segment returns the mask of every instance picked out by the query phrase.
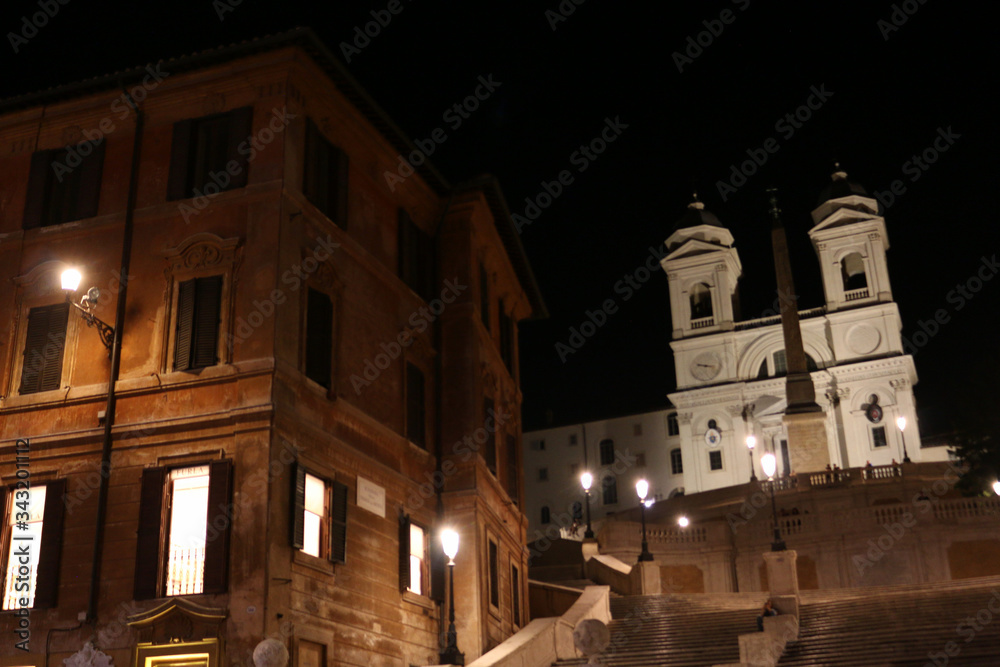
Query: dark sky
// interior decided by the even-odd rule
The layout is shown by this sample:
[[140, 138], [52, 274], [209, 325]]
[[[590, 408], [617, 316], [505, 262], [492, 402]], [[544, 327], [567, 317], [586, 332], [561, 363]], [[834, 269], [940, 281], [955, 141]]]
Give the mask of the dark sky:
[[[527, 426], [540, 425], [548, 409], [557, 423], [662, 407], [674, 385], [666, 279], [660, 271], [626, 300], [614, 285], [644, 263], [651, 247], [661, 246], [696, 186], [707, 206], [733, 231], [744, 268], [741, 295], [744, 318], [757, 317], [775, 298], [765, 188], [779, 187], [802, 307], [822, 304], [816, 259], [807, 236], [809, 216], [836, 160], [869, 191], [886, 191], [897, 178], [906, 189], [886, 211], [891, 279], [908, 339], [941, 308], [949, 320], [916, 351], [918, 408], [923, 435], [1000, 419], [994, 379], [1000, 377], [1000, 359], [994, 326], [1000, 297], [1000, 279], [986, 281], [970, 300], [950, 291], [968, 282], [1000, 246], [996, 216], [997, 44], [981, 5], [939, 2], [781, 3], [750, 0], [685, 3], [582, 1], [459, 3], [400, 0], [401, 9], [346, 65], [411, 139], [423, 139], [442, 126], [444, 112], [474, 90], [481, 75], [501, 84], [439, 147], [431, 160], [453, 183], [483, 172], [496, 173], [516, 214], [564, 169], [574, 180], [521, 234], [552, 317], [521, 328], [522, 381]], [[23, 24], [40, 10], [38, 2], [9, 1], [0, 15], [0, 96], [6, 97], [299, 26], [310, 26], [336, 52], [390, 2], [214, 1], [145, 4], [42, 0], [59, 9], [34, 35]], [[609, 297], [619, 308], [578, 352], [562, 360], [554, 347]], [[779, 148], [724, 201], [718, 185], [771, 138]], [[623, 124], [616, 140], [592, 161], [572, 154], [599, 136], [608, 119]], [[952, 136], [948, 148], [923, 170], [910, 161], [933, 145], [940, 132]], [[827, 92], [798, 127], [781, 120], [807, 102], [815, 89]]]

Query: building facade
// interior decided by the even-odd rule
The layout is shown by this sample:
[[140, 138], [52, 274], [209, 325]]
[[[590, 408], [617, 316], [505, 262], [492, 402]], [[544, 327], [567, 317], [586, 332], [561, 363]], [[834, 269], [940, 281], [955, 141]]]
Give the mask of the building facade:
[[544, 538], [551, 540], [560, 536], [582, 538], [586, 522], [586, 498], [581, 482], [582, 473], [589, 472], [593, 478], [590, 494], [590, 513], [595, 532], [606, 516], [637, 506], [636, 482], [644, 478], [650, 483], [648, 498], [658, 500], [684, 493], [684, 474], [676, 410], [669, 409], [528, 432], [524, 436], [525, 507], [528, 518], [528, 543]]
[[[2, 482], [4, 595], [0, 634], [25, 643], [0, 653], [0, 665], [50, 665], [79, 652], [103, 651], [117, 665], [188, 664], [247, 664], [255, 645], [269, 636], [287, 647], [296, 665], [436, 665], [447, 625], [445, 562], [439, 530], [452, 526], [462, 538], [454, 567], [458, 646], [471, 660], [526, 625], [527, 557], [521, 481], [517, 322], [546, 311], [498, 187], [488, 176], [454, 187], [413, 153], [417, 150], [310, 31], [298, 30], [0, 103], [0, 137], [8, 148], [0, 160], [0, 317], [8, 324], [0, 383], [0, 478]], [[83, 274], [80, 289], [67, 296], [59, 280], [68, 267]], [[35, 549], [22, 570], [18, 558], [23, 541]]]

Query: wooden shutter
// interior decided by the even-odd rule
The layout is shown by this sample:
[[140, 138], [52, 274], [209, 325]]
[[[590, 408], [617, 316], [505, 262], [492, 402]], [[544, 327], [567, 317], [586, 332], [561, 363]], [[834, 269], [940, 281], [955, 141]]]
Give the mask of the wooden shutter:
[[333, 335], [333, 308], [331, 298], [325, 293], [309, 288], [307, 298], [306, 329], [306, 365], [305, 370], [306, 376], [327, 389], [331, 386], [332, 341]]
[[248, 181], [248, 155], [245, 148], [242, 155], [239, 151], [239, 146], [250, 138], [252, 130], [253, 107], [248, 106], [232, 110], [229, 114], [229, 130], [227, 150], [227, 163], [232, 160], [238, 161], [240, 167], [238, 173], [232, 176], [230, 183], [226, 190], [245, 187]]
[[180, 283], [178, 291], [178, 299], [176, 313], [174, 370], [187, 370], [191, 365], [191, 350], [193, 335], [194, 312], [195, 302], [195, 280], [190, 280]]
[[195, 279], [195, 299], [193, 333], [191, 347], [191, 368], [200, 368], [215, 365], [217, 361], [218, 332], [220, 319], [221, 305], [222, 276], [212, 276]]
[[406, 592], [408, 588], [410, 579], [410, 520], [409, 516], [401, 513], [399, 517], [399, 574], [400, 588], [401, 592]]
[[330, 532], [330, 560], [336, 563], [346, 563], [346, 556], [348, 498], [348, 487], [342, 483], [335, 481], [331, 485]]
[[307, 119], [305, 137], [302, 191], [306, 198], [323, 213], [329, 217], [327, 202], [329, 175], [326, 169], [328, 158], [327, 142], [315, 124], [311, 119]]
[[64, 504], [65, 479], [59, 479], [45, 485], [46, 495], [43, 517], [43, 524], [33, 608], [38, 609], [56, 607], [57, 597], [59, 585], [60, 563], [65, 502]]
[[520, 581], [518, 568], [512, 564], [511, 569], [512, 597], [512, 614], [514, 626], [521, 626]]
[[406, 430], [407, 438], [415, 444], [426, 448], [426, 433], [425, 414], [426, 410], [425, 387], [425, 380], [423, 372], [413, 364], [407, 363], [406, 368]]
[[[496, 451], [496, 424], [494, 415], [493, 420], [493, 431], [487, 433], [487, 437], [483, 454], [484, 460], [489, 470], [495, 475], [497, 470]], [[489, 397], [485, 397], [483, 403], [483, 416], [484, 428], [490, 419], [490, 413], [494, 407], [493, 399]]]
[[518, 455], [517, 440], [514, 435], [508, 435], [506, 440], [507, 454], [507, 481], [508, 493], [512, 502], [519, 505], [519, 485], [520, 469], [518, 463]]
[[335, 196], [332, 208], [334, 222], [343, 229], [348, 229], [349, 201], [349, 162], [348, 155], [338, 147], [331, 145], [332, 152], [331, 161], [331, 168], [333, 172], [332, 188], [334, 188]]
[[490, 304], [489, 293], [488, 274], [484, 265], [480, 265], [480, 303], [481, 319], [485, 327], [489, 332], [490, 326]]
[[74, 205], [74, 214], [71, 219], [83, 219], [93, 217], [97, 215], [100, 194], [105, 147], [106, 141], [102, 140], [92, 144], [92, 152], [82, 162], [78, 168], [81, 172], [79, 184]]
[[434, 274], [435, 262], [435, 254], [434, 237], [416, 228], [416, 234], [418, 241], [416, 262], [417, 268], [418, 292], [425, 301], [431, 301], [434, 297], [435, 278]]
[[304, 545], [304, 523], [305, 483], [306, 469], [296, 462], [292, 469], [291, 507], [290, 528], [290, 539], [292, 547], [296, 549], [302, 549]]
[[443, 603], [445, 598], [445, 580], [447, 568], [447, 557], [443, 549], [443, 545], [440, 539], [430, 539], [430, 577], [431, 581], [430, 590], [430, 597], [434, 600]]
[[190, 155], [193, 120], [189, 119], [174, 124], [173, 130], [171, 154], [166, 199], [170, 201], [187, 198], [189, 194]]
[[488, 554], [490, 597], [490, 604], [495, 607], [499, 607], [499, 559], [498, 546], [496, 542], [488, 540]]
[[30, 229], [42, 226], [42, 222], [46, 205], [46, 195], [52, 175], [51, 164], [54, 151], [50, 150], [45, 150], [32, 153], [23, 220], [23, 229]]
[[164, 486], [167, 471], [163, 468], [145, 468], [142, 473], [140, 497], [139, 520], [137, 535], [135, 575], [134, 580], [134, 599], [139, 600], [158, 597], [159, 593], [160, 552], [162, 541], [162, 529], [164, 506]]
[[21, 383], [19, 393], [26, 394], [56, 389], [60, 388], [63, 356], [68, 318], [69, 303], [61, 303], [48, 306], [34, 308], [29, 311], [24, 353], [23, 354]]
[[232, 492], [232, 460], [222, 460], [212, 462], [210, 466], [207, 517], [208, 535], [211, 539], [206, 540], [206, 548], [204, 570], [204, 593], [227, 593], [227, 582], [229, 551], [229, 542], [233, 512], [231, 504]]

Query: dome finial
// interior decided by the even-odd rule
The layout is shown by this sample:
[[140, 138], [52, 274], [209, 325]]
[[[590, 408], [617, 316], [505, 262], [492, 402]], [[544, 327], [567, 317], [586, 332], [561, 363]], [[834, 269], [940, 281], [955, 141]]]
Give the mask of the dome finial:
[[839, 161], [834, 161], [834, 171], [831, 175], [831, 179], [835, 181], [846, 180], [847, 178], [847, 174], [841, 167]]
[[687, 207], [691, 209], [704, 210], [704, 204], [700, 201], [697, 189], [694, 189], [692, 196], [693, 198], [692, 202]]

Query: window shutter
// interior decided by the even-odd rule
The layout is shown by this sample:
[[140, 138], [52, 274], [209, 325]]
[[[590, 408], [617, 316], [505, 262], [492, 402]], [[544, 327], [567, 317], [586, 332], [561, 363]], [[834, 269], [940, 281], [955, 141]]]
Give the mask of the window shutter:
[[349, 192], [348, 188], [349, 182], [349, 162], [348, 155], [338, 147], [331, 145], [332, 153], [330, 159], [334, 177], [332, 185], [335, 189], [335, 199], [333, 208], [334, 222], [343, 229], [348, 229], [348, 217], [349, 211], [348, 202]]
[[347, 524], [348, 502], [348, 487], [342, 483], [333, 481], [331, 491], [332, 499], [330, 513], [330, 541], [330, 560], [336, 563], [346, 563], [346, 555]]
[[425, 378], [423, 372], [413, 364], [407, 363], [406, 368], [406, 430], [407, 438], [415, 444], [426, 448], [426, 433], [425, 414], [426, 410], [425, 389]]
[[203, 593], [225, 593], [227, 589], [227, 581], [230, 531], [233, 512], [231, 507], [232, 487], [232, 461], [228, 460], [213, 461], [210, 465], [208, 500], [207, 533], [204, 573]]
[[399, 517], [399, 580], [401, 592], [406, 592], [408, 588], [410, 579], [409, 559], [410, 551], [410, 520], [409, 516], [401, 513]]
[[333, 311], [332, 302], [329, 296], [322, 292], [309, 288], [307, 302], [306, 327], [306, 376], [329, 390], [331, 384], [332, 337], [333, 317]]
[[435, 279], [434, 275], [435, 259], [435, 248], [433, 236], [425, 233], [417, 228], [418, 248], [418, 255], [417, 259], [419, 287], [419, 292], [425, 301], [431, 301], [434, 297]]
[[490, 306], [488, 274], [484, 265], [480, 265], [480, 307], [481, 319], [484, 326], [488, 332], [490, 329]]
[[74, 204], [75, 212], [71, 219], [83, 219], [93, 217], [97, 215], [101, 187], [103, 164], [106, 141], [102, 140], [96, 143], [92, 144], [93, 148], [91, 154], [82, 160], [82, 164], [78, 167], [81, 171], [76, 200]]
[[61, 383], [62, 365], [68, 315], [69, 304], [63, 303], [44, 307], [34, 308], [29, 311], [25, 345], [22, 364], [22, 374], [19, 394], [26, 394], [49, 390], [58, 389]]
[[430, 539], [430, 577], [431, 581], [430, 596], [433, 600], [443, 603], [445, 598], [445, 580], [447, 568], [447, 557], [443, 549], [443, 545], [440, 539]]
[[140, 497], [139, 520], [137, 535], [135, 577], [134, 582], [134, 596], [136, 600], [148, 599], [158, 597], [159, 585], [161, 530], [164, 507], [163, 499], [166, 474], [165, 468], [145, 468], [142, 473]]
[[56, 607], [59, 582], [59, 575], [63, 528], [65, 479], [60, 479], [46, 484], [46, 497], [43, 515], [43, 532], [40, 548], [34, 602], [35, 609]]
[[325, 148], [325, 139], [312, 120], [307, 118], [305, 138], [302, 191], [306, 198], [322, 212], [327, 215], [327, 185], [329, 180], [326, 168], [327, 152]]
[[191, 349], [193, 334], [195, 295], [195, 280], [182, 281], [179, 285], [176, 322], [174, 370], [187, 370], [191, 365]]
[[305, 480], [306, 470], [296, 462], [292, 470], [291, 511], [290, 524], [291, 530], [290, 539], [292, 547], [296, 549], [302, 549], [304, 545], [304, 514], [305, 492]]
[[215, 365], [217, 361], [217, 346], [220, 315], [222, 276], [212, 276], [196, 279], [195, 286], [194, 323], [192, 342], [192, 368], [200, 368]]
[[193, 120], [189, 119], [174, 124], [173, 131], [171, 154], [167, 190], [167, 201], [173, 201], [189, 197], [188, 187], [190, 167], [190, 151]]
[[53, 153], [52, 149], [34, 152], [31, 159], [23, 221], [23, 229], [30, 229], [42, 226], [42, 222], [46, 201], [45, 195], [49, 182], [52, 177], [51, 164]]
[[519, 486], [520, 469], [518, 463], [518, 455], [517, 440], [515, 436], [508, 434], [506, 439], [507, 455], [507, 468], [506, 472], [507, 478], [508, 495], [513, 503], [519, 504]]
[[253, 107], [249, 106], [233, 110], [229, 114], [229, 131], [227, 151], [227, 162], [234, 160], [238, 162], [240, 166], [238, 173], [233, 175], [228, 189], [241, 188], [246, 186], [248, 181], [248, 155], [239, 153], [239, 146], [250, 137], [252, 130]]

